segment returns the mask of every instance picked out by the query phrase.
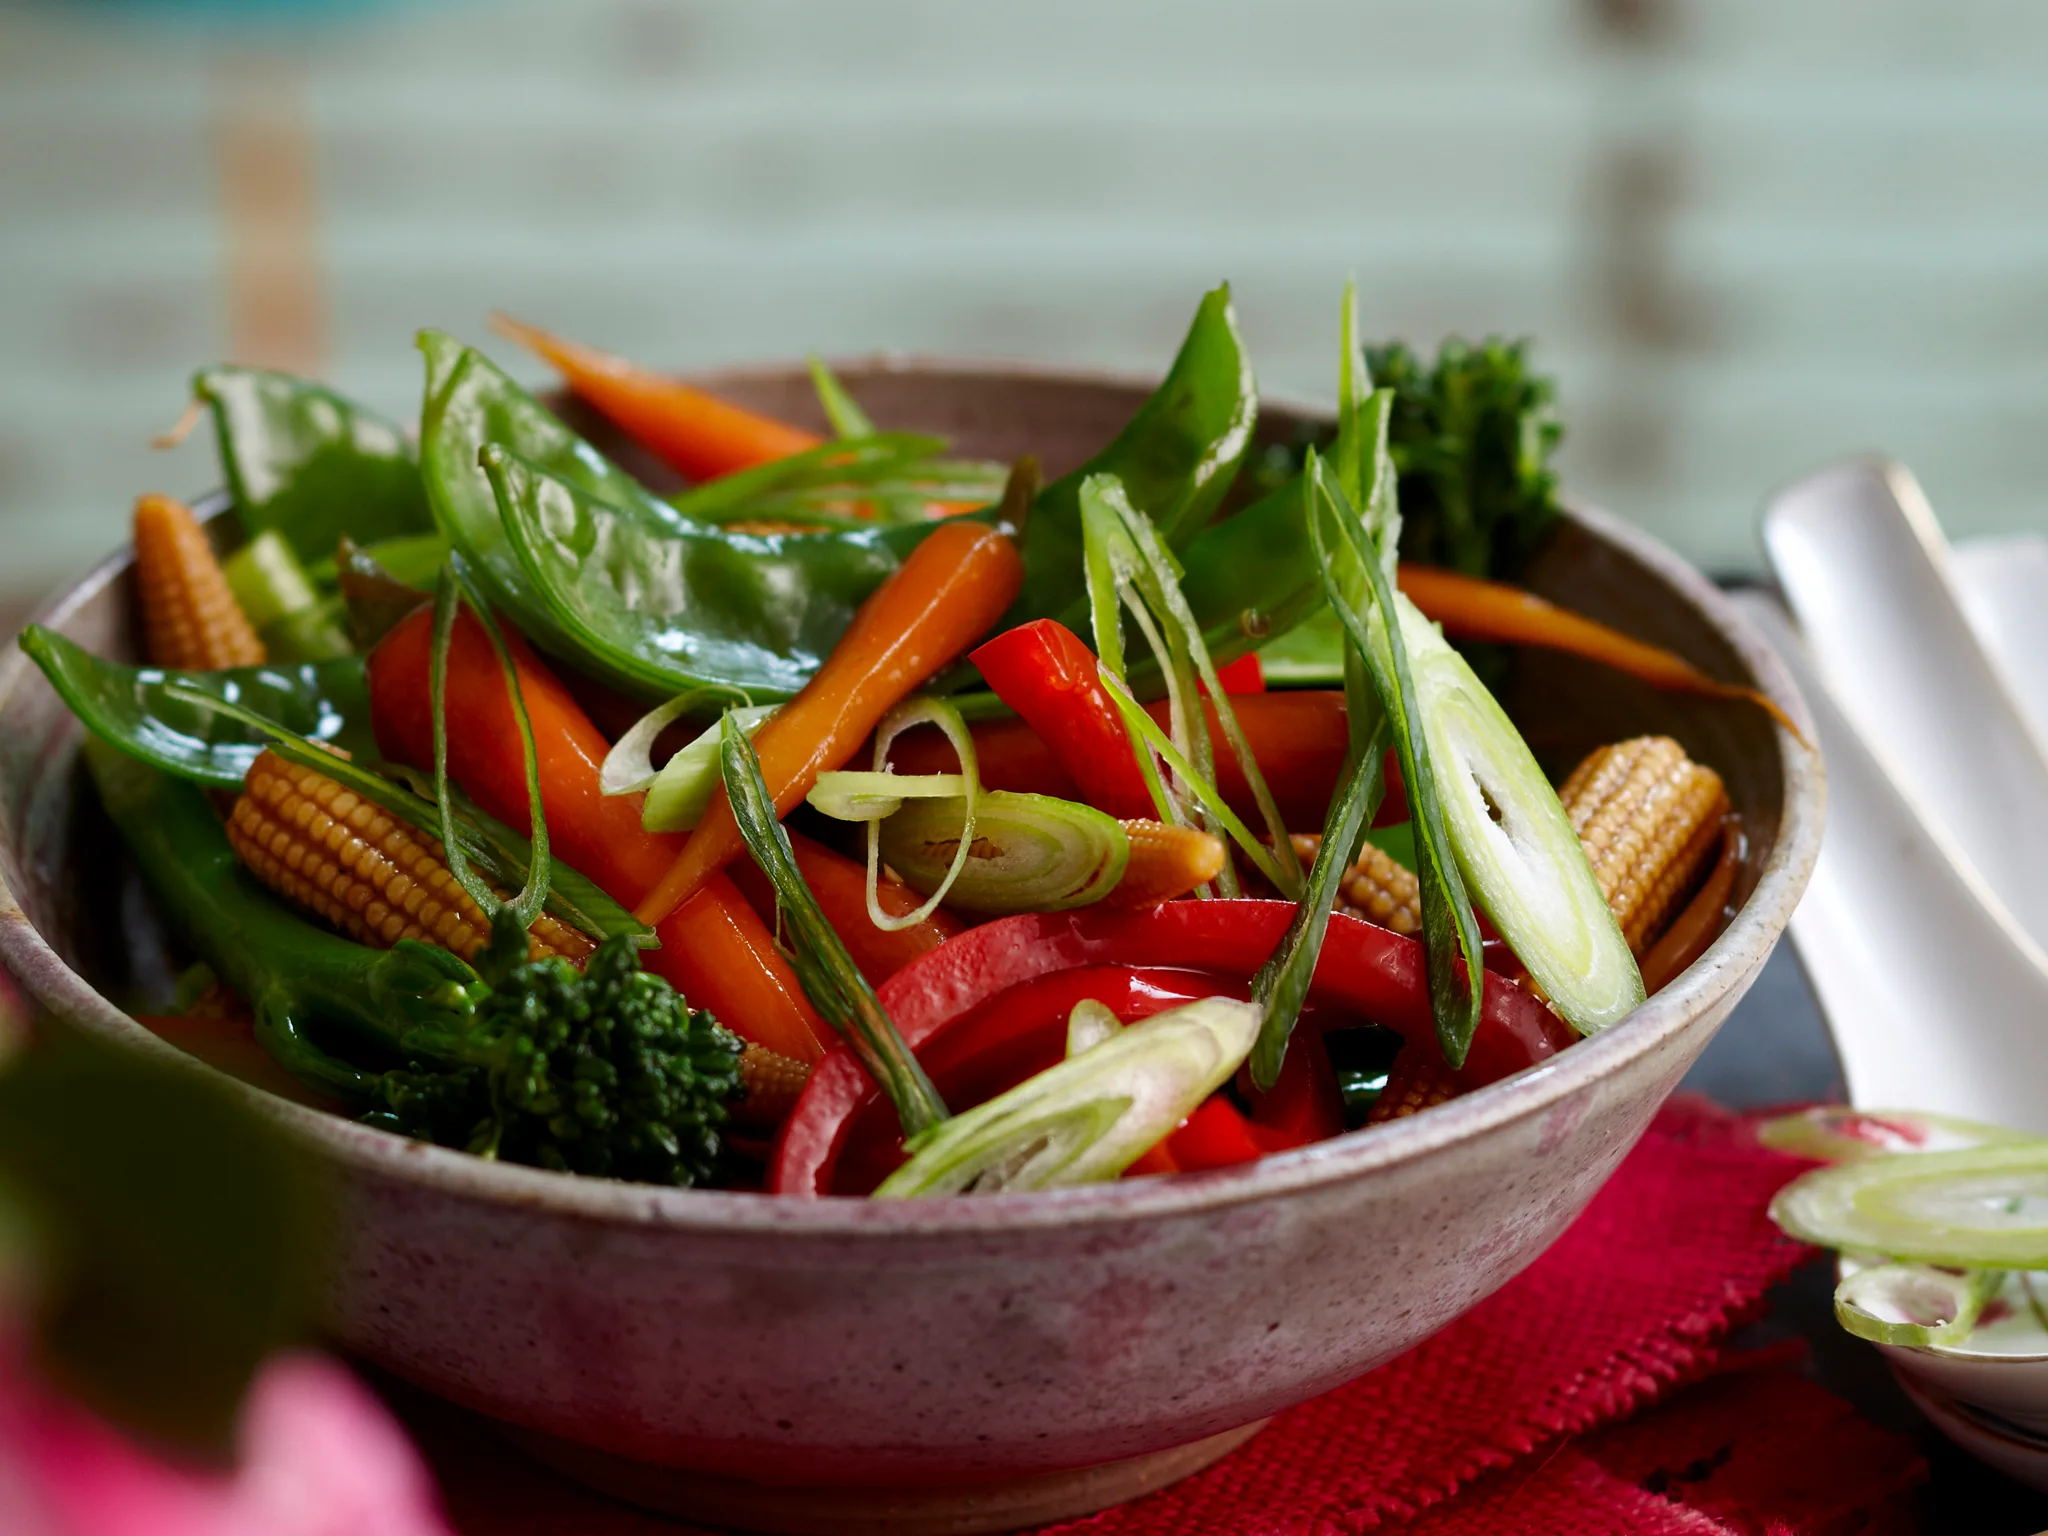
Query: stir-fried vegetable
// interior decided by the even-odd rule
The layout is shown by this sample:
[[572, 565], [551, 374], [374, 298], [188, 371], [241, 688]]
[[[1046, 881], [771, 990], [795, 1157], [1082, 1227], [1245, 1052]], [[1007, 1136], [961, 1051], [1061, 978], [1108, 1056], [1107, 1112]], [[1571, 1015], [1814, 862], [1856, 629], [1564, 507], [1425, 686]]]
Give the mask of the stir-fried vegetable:
[[816, 435], [746, 409], [680, 381], [646, 371], [620, 357], [554, 335], [500, 313], [491, 316], [494, 329], [538, 354], [561, 372], [573, 391], [692, 480], [707, 480], [798, 454], [820, 445]]
[[[1014, 597], [1022, 574], [1018, 549], [1006, 531], [970, 521], [940, 523], [856, 616], [851, 626], [805, 688], [761, 727], [754, 740], [780, 814], [804, 799], [821, 771], [842, 765], [891, 708], [979, 640]], [[658, 922], [740, 851], [741, 841], [729, 804], [718, 796], [666, 875], [636, 909], [643, 921]]]
[[[678, 838], [645, 832], [631, 799], [603, 795], [599, 775], [609, 746], [562, 684], [515, 635], [508, 635], [523, 698], [534, 728], [541, 793], [553, 852], [620, 902], [639, 901], [677, 856]], [[740, 1036], [800, 1062], [816, 1059], [826, 1034], [762, 920], [728, 880], [716, 875], [691, 900], [654, 926], [660, 946], [647, 957], [647, 965]], [[529, 808], [519, 732], [497, 657], [476, 618], [465, 613], [454, 625], [448, 658], [447, 737], [450, 776], [485, 810], [502, 819], [527, 819]], [[387, 757], [417, 768], [431, 768], [434, 755], [434, 720], [430, 694], [432, 615], [422, 610], [393, 628], [369, 658], [370, 692], [377, 739]]]
[[282, 535], [303, 562], [330, 561], [342, 534], [364, 545], [430, 531], [433, 525], [413, 448], [403, 428], [329, 389], [281, 372], [241, 367], [203, 369], [193, 379], [194, 396], [212, 409], [223, 467], [241, 525], [252, 538], [270, 529]]
[[147, 657], [157, 665], [186, 670], [208, 670], [259, 665], [268, 659], [262, 639], [238, 603], [206, 533], [188, 507], [164, 495], [143, 495], [135, 504], [132, 520], [135, 577], [142, 613]]
[[527, 936], [509, 916], [475, 969], [442, 948], [408, 940], [381, 951], [324, 932], [285, 911], [243, 870], [203, 792], [130, 761], [95, 741], [86, 750], [104, 803], [166, 911], [216, 973], [250, 1001], [264, 1046], [289, 1071], [387, 1128], [495, 1157], [586, 1173], [687, 1185], [710, 1177], [719, 1154], [719, 1128], [738, 1087], [738, 1044], [704, 1013], [691, 1011], [663, 981], [637, 971], [632, 947], [620, 939], [599, 948], [580, 976], [560, 960], [526, 961]]
[[992, 792], [982, 796], [969, 832], [964, 799], [915, 800], [880, 822], [880, 849], [886, 863], [914, 887], [929, 893], [947, 890], [949, 904], [965, 912], [987, 915], [1064, 910], [1101, 901], [1122, 880], [1129, 857], [1129, 839], [1117, 820], [1089, 806], [1049, 797]]
[[326, 659], [349, 654], [353, 649], [338, 620], [339, 603], [320, 595], [288, 542], [274, 529], [266, 529], [229, 558], [222, 569], [240, 610], [257, 631], [269, 660], [289, 663]]
[[906, 1141], [911, 1158], [875, 1190], [877, 1199], [1041, 1189], [1112, 1179], [1177, 1126], [1234, 1073], [1251, 1047], [1259, 1010], [1249, 1003], [1213, 997], [1183, 1005], [1116, 1032], [995, 1098]]

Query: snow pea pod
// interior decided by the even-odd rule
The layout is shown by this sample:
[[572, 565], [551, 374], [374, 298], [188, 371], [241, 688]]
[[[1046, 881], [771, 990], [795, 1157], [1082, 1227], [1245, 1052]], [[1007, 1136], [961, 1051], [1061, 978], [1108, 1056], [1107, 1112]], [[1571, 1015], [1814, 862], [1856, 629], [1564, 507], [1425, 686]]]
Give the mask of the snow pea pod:
[[192, 673], [133, 666], [100, 657], [54, 631], [30, 624], [20, 637], [21, 648], [39, 664], [64, 702], [93, 733], [129, 755], [177, 777], [218, 789], [239, 790], [250, 765], [268, 743], [267, 735], [227, 715], [172, 695], [172, 685], [228, 700], [302, 737], [339, 745], [358, 757], [375, 758], [364, 661], [355, 655], [295, 666], [267, 666]]
[[1084, 590], [1079, 494], [1082, 483], [1093, 474], [1113, 474], [1121, 480], [1133, 504], [1150, 516], [1172, 547], [1179, 549], [1203, 529], [1227, 492], [1249, 446], [1257, 413], [1257, 388], [1232, 310], [1228, 284], [1206, 294], [1167, 376], [1116, 438], [1088, 463], [1046, 486], [1036, 499], [1022, 535], [1027, 577], [1005, 625], [1066, 614]]
[[401, 427], [329, 389], [283, 372], [219, 365], [199, 372], [193, 379], [194, 397], [211, 408], [222, 463], [243, 529], [251, 539], [268, 529], [279, 531], [302, 561], [330, 560], [344, 532], [362, 543], [432, 531], [433, 524], [414, 451]]
[[753, 536], [687, 520], [660, 526], [495, 443], [482, 450], [482, 465], [497, 498], [503, 533], [518, 563], [523, 590], [539, 601], [554, 632], [567, 637], [573, 660], [623, 689], [650, 698], [666, 698], [695, 687], [737, 688], [760, 703], [787, 699], [801, 688], [843, 634], [855, 611], [935, 524], [882, 524], [860, 530]]

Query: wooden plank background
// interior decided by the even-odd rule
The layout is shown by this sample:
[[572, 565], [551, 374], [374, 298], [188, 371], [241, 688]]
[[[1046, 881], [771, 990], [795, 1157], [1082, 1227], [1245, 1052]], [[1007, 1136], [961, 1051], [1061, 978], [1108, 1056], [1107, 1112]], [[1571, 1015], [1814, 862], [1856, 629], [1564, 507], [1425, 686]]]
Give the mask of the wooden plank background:
[[1327, 396], [1338, 285], [1357, 274], [1369, 332], [1432, 343], [1446, 331], [1531, 333], [1563, 383], [1569, 483], [1721, 570], [1754, 566], [1754, 513], [1770, 487], [1843, 451], [1882, 447], [1915, 465], [1955, 533], [2041, 526], [2048, 491], [2048, 7], [2022, 0], [1263, 0], [980, 0], [452, 0], [327, 8], [288, 27], [263, 9], [0, 3], [0, 604], [44, 591], [117, 541], [136, 490], [199, 491], [214, 479], [204, 439], [159, 455], [145, 441], [175, 418], [191, 367], [236, 351], [314, 357], [337, 385], [409, 417], [420, 377], [409, 333], [431, 323], [479, 340], [491, 306], [674, 365], [895, 347], [1149, 368], [1163, 365], [1199, 291], [1229, 276], [1266, 385]]

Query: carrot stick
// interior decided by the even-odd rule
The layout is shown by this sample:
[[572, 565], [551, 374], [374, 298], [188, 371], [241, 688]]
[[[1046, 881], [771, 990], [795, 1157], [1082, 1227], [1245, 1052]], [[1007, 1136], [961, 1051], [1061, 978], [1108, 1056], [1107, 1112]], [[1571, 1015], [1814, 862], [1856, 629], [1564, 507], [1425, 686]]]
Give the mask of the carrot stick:
[[1804, 741], [1804, 734], [1771, 698], [1759, 691], [1718, 681], [1673, 652], [1640, 641], [1522, 589], [1437, 568], [1402, 564], [1398, 570], [1398, 587], [1429, 618], [1440, 624], [1448, 637], [1536, 646], [1561, 651], [1606, 664], [1659, 688], [1752, 703]]
[[625, 359], [551, 334], [500, 313], [492, 315], [493, 328], [537, 353], [563, 374], [573, 391], [651, 451], [692, 480], [707, 480], [817, 447], [823, 438], [737, 405], [679, 381], [643, 369]]
[[[1005, 612], [1022, 584], [1023, 559], [1008, 534], [980, 522], [957, 521], [939, 524], [856, 613], [848, 629], [810, 681], [760, 729], [753, 743], [779, 813], [785, 815], [814, 787], [818, 773], [844, 764], [892, 707], [980, 639]], [[742, 841], [723, 786], [667, 874], [635, 910], [642, 922], [657, 923], [741, 851]]]
[[[554, 853], [624, 904], [638, 900], [657, 883], [683, 846], [679, 836], [648, 833], [641, 827], [639, 797], [602, 795], [598, 774], [610, 746], [561, 683], [515, 632], [507, 631], [538, 753], [543, 803]], [[656, 925], [660, 947], [643, 954], [644, 967], [671, 982], [693, 1007], [706, 1008], [733, 1032], [778, 1053], [808, 1062], [821, 1056], [828, 1035], [763, 922], [729, 880], [714, 878]], [[524, 766], [516, 726], [498, 663], [480, 624], [466, 610], [458, 618], [450, 648], [446, 704], [451, 773], [487, 812], [517, 827], [528, 821]], [[369, 658], [372, 715], [379, 746], [389, 758], [424, 768], [432, 763], [432, 720], [428, 686], [432, 614], [422, 609], [392, 629]]]
[[[941, 909], [920, 923], [896, 931], [876, 927], [867, 913], [864, 865], [793, 831], [788, 834], [797, 866], [828, 922], [840, 937], [860, 974], [877, 987], [915, 958], [962, 931], [961, 922]], [[776, 898], [772, 884], [751, 860], [741, 859], [730, 868], [731, 878], [765, 922], [774, 921]], [[878, 883], [878, 903], [887, 915], [898, 917], [918, 909], [924, 898], [885, 874]]]

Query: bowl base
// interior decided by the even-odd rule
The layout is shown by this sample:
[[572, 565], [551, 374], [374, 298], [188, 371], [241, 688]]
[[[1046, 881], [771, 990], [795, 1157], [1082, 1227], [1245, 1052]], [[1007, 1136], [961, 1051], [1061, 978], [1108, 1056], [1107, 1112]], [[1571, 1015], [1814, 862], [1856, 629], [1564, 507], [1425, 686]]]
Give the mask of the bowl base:
[[558, 1472], [618, 1500], [702, 1524], [776, 1536], [971, 1536], [1023, 1529], [1090, 1514], [1165, 1487], [1214, 1463], [1256, 1434], [1268, 1421], [1263, 1419], [1189, 1444], [1101, 1465], [982, 1483], [908, 1487], [774, 1485], [637, 1461], [543, 1433], [501, 1424], [495, 1427], [523, 1451]]

